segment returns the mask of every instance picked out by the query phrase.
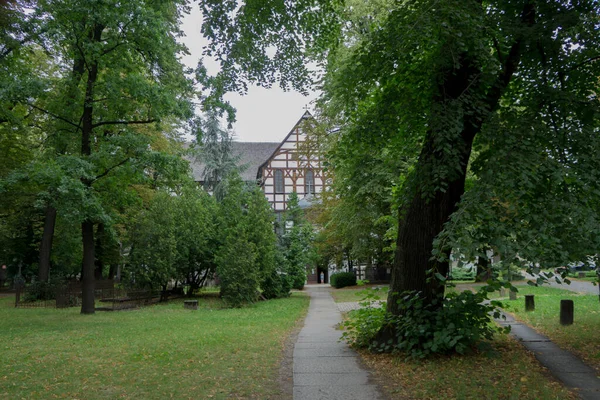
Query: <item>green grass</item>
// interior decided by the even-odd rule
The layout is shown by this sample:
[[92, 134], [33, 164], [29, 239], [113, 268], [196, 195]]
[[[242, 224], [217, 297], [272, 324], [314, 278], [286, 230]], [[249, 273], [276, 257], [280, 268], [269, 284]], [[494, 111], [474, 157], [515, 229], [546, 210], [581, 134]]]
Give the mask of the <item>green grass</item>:
[[361, 351], [361, 356], [366, 365], [375, 371], [375, 376], [383, 385], [390, 398], [409, 399], [516, 399], [524, 400], [553, 399], [576, 399], [575, 395], [550, 378], [530, 353], [526, 352], [520, 344], [506, 336], [500, 336], [493, 342], [495, 352], [490, 355], [479, 353], [468, 355], [442, 356], [421, 360], [412, 360], [397, 356], [381, 354], [376, 355]]
[[[362, 297], [358, 294], [368, 288], [381, 287], [385, 285], [366, 285], [364, 286], [356, 286], [338, 289], [332, 289], [331, 294], [333, 298], [336, 303], [347, 302], [356, 302], [361, 301]], [[382, 291], [381, 300], [386, 300], [387, 296], [387, 292], [383, 293]]]
[[[518, 319], [530, 325], [547, 336], [558, 345], [574, 352], [600, 373], [600, 341], [598, 341], [598, 333], [600, 329], [600, 304], [598, 295], [590, 295], [580, 294], [564, 290], [546, 287], [537, 288], [532, 287], [519, 288], [519, 299], [509, 303], [508, 311], [512, 312]], [[574, 303], [574, 324], [569, 326], [563, 326], [559, 324], [560, 299], [571, 299]], [[524, 294], [535, 294], [535, 312], [524, 312]]]
[[79, 315], [79, 309], [12, 309], [14, 298], [0, 298], [0, 358], [2, 365], [0, 376], [0, 398], [14, 399], [79, 398], [91, 399], [124, 398], [140, 399], [189, 398], [270, 398], [279, 394], [278, 377], [279, 362], [287, 335], [305, 314], [309, 299], [302, 295], [295, 295], [290, 298], [259, 303], [251, 307], [240, 309], [223, 309], [217, 298], [199, 299], [200, 310], [183, 310], [182, 300], [132, 311], [110, 312], [98, 312], [94, 315]]

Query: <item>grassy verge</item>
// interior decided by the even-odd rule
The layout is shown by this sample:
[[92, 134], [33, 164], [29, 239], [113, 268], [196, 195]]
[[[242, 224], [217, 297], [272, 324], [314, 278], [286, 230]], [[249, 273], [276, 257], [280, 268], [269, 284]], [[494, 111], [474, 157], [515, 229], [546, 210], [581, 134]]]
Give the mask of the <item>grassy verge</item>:
[[0, 330], [2, 334], [0, 345], [0, 358], [3, 366], [0, 375], [0, 398], [25, 398], [29, 399], [56, 398], [81, 398], [90, 399], [123, 398], [141, 399], [188, 398], [275, 398], [279, 395], [278, 370], [283, 346], [287, 336], [307, 310], [308, 298], [302, 295], [295, 295], [290, 298], [259, 303], [254, 306], [242, 309], [222, 309], [217, 298], [200, 299], [198, 311], [183, 310], [182, 300], [133, 311], [97, 313], [89, 316], [79, 315], [79, 309], [15, 309], [11, 307], [14, 298], [0, 298]]
[[[345, 302], [358, 302], [363, 298], [358, 294], [368, 288], [381, 287], [388, 286], [386, 285], [366, 285], [364, 286], [355, 286], [338, 289], [332, 289], [331, 294], [333, 298], [336, 303]], [[385, 300], [387, 295], [387, 291], [386, 293], [382, 294], [382, 300]]]
[[[597, 295], [585, 295], [564, 290], [546, 287], [537, 288], [533, 287], [519, 288], [519, 300], [512, 302], [507, 302], [509, 306], [508, 311], [513, 313], [516, 318], [528, 324], [548, 337], [560, 347], [571, 350], [593, 367], [600, 373], [600, 343], [597, 338], [600, 330], [600, 304]], [[569, 326], [563, 326], [559, 324], [560, 299], [571, 299], [574, 303], [574, 324]], [[525, 313], [523, 295], [530, 294], [535, 295], [535, 311]]]
[[382, 385], [390, 398], [409, 399], [532, 399], [576, 399], [577, 397], [548, 376], [544, 369], [540, 367], [532, 355], [523, 350], [522, 346], [509, 338], [504, 336], [498, 338], [494, 344], [495, 351], [492, 355], [478, 354], [464, 356], [438, 357], [425, 360], [414, 361], [391, 355], [376, 355], [361, 351], [362, 359], [369, 368], [373, 370], [377, 379]]

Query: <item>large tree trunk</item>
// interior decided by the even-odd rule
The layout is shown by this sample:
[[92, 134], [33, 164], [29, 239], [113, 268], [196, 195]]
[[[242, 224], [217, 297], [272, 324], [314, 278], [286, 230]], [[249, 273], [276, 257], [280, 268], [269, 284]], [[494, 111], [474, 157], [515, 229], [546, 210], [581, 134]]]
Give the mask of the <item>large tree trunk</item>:
[[487, 255], [488, 248], [484, 248], [482, 251], [485, 256], [479, 256], [477, 262], [476, 271], [475, 282], [485, 282], [492, 277], [492, 271]]
[[[466, 137], [460, 137], [454, 145], [461, 150], [460, 164], [461, 172], [459, 176], [447, 185], [444, 191], [437, 190], [432, 198], [425, 197], [420, 191], [416, 193], [400, 221], [395, 259], [387, 306], [388, 311], [396, 315], [400, 312], [397, 302], [398, 295], [406, 291], [418, 291], [429, 302], [444, 294], [444, 284], [436, 279], [428, 279], [427, 272], [431, 270], [445, 276], [448, 272], [448, 261], [440, 262], [432, 259], [433, 241], [442, 230], [443, 226], [454, 211], [464, 191], [464, 187], [467, 165], [471, 150], [472, 138], [471, 132], [464, 132]], [[434, 140], [431, 134], [428, 142], [424, 147], [419, 162], [425, 169], [435, 155], [435, 151], [432, 144]], [[449, 257], [450, 249], [442, 249]]]
[[40, 245], [39, 256], [38, 280], [42, 282], [47, 282], [49, 278], [51, 252], [57, 214], [57, 210], [49, 204], [46, 209], [43, 234]]
[[[412, 199], [399, 214], [399, 226], [395, 258], [387, 305], [387, 311], [394, 315], [399, 315], [401, 311], [397, 303], [400, 293], [407, 291], [420, 291], [426, 302], [430, 302], [434, 299], [444, 295], [445, 285], [437, 279], [428, 279], [427, 271], [437, 272], [446, 277], [448, 270], [448, 261], [440, 262], [432, 259], [433, 241], [441, 232], [444, 225], [455, 210], [464, 190], [465, 178], [473, 141], [491, 112], [497, 108], [499, 101], [509, 84], [519, 64], [526, 33], [524, 30], [514, 41], [492, 86], [487, 91], [479, 86], [478, 78], [483, 74], [476, 60], [470, 59], [468, 54], [458, 54], [452, 70], [439, 72], [440, 82], [436, 96], [432, 100], [433, 105], [432, 114], [435, 119], [435, 110], [451, 109], [462, 96], [470, 91], [487, 94], [478, 104], [461, 103], [462, 131], [451, 137], [449, 132], [432, 129], [428, 132], [415, 169], [415, 187]], [[521, 21], [525, 27], [534, 25], [535, 6], [528, 2], [524, 6]], [[387, 326], [378, 334], [377, 341], [386, 343], [389, 339], [396, 340], [394, 328]], [[444, 146], [449, 146], [458, 153], [453, 157], [445, 155]], [[439, 172], [450, 174], [451, 178], [441, 179]], [[421, 189], [428, 186], [436, 188], [429, 193]], [[441, 248], [442, 252], [449, 256], [451, 248]]]
[[94, 263], [94, 224], [90, 220], [86, 220], [82, 224], [83, 252], [82, 283], [82, 301], [81, 314], [91, 314], [95, 313], [95, 298], [94, 294], [95, 290]]
[[95, 270], [94, 275], [96, 280], [100, 280], [103, 279], [103, 271], [104, 265], [103, 261], [104, 253], [104, 223], [99, 223], [97, 227], [96, 233], [95, 256]]
[[[82, 223], [83, 258], [82, 275], [82, 301], [81, 314], [93, 314], [95, 311], [94, 291], [95, 287], [94, 269], [95, 265], [94, 246], [94, 222], [88, 217]], [[94, 94], [95, 85], [98, 75], [98, 62], [94, 60], [88, 63], [88, 73], [82, 118], [82, 126], [81, 155], [85, 158], [91, 156], [91, 146], [93, 130], [93, 116]], [[95, 43], [100, 42], [104, 26], [96, 24], [93, 28], [91, 35], [91, 41]], [[82, 183], [91, 191], [92, 181], [87, 178], [81, 178]]]

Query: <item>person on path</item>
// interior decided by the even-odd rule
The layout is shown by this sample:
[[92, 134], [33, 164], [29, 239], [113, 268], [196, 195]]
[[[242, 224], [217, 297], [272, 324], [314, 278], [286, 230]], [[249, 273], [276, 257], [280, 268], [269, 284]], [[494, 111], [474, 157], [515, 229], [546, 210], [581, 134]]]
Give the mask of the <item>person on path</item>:
[[320, 283], [323, 283], [321, 284], [325, 283], [324, 280], [324, 272], [321, 272], [320, 275]]

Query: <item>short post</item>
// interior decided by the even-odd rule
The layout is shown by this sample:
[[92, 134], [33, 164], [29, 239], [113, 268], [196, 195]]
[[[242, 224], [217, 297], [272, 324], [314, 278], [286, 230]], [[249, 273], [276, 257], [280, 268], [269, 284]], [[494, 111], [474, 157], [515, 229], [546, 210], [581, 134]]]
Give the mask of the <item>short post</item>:
[[560, 305], [560, 325], [572, 325], [574, 318], [574, 305], [573, 300], [561, 300]]
[[528, 311], [534, 311], [535, 309], [534, 295], [525, 295], [525, 310]]
[[184, 309], [197, 310], [198, 308], [198, 300], [184, 300]]

